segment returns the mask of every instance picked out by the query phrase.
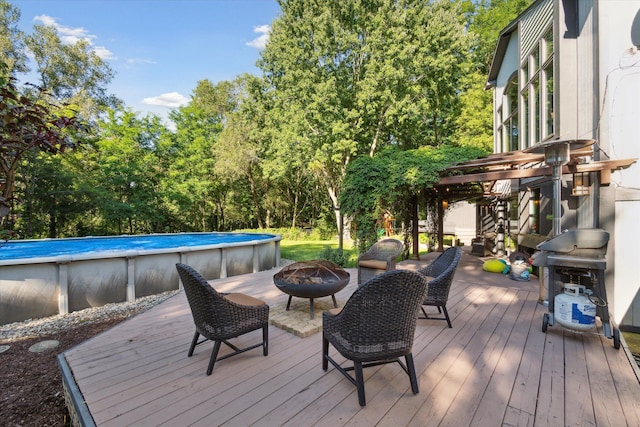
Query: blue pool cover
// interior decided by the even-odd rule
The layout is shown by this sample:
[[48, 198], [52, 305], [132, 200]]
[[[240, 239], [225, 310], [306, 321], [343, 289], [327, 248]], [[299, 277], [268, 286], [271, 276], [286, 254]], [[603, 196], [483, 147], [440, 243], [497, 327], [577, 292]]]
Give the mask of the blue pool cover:
[[0, 247], [0, 260], [21, 259], [83, 254], [102, 252], [125, 251], [136, 251], [153, 250], [183, 247], [218, 245], [228, 243], [238, 243], [269, 239], [276, 236], [269, 234], [239, 233], [182, 233], [178, 234], [165, 234], [103, 237], [91, 237], [64, 239], [54, 239], [15, 241], [10, 241]]

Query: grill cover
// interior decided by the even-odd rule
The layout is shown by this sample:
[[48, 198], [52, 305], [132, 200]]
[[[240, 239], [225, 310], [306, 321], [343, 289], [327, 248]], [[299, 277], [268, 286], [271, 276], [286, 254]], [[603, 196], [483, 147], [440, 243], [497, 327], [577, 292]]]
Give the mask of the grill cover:
[[577, 256], [591, 256], [595, 257], [605, 255], [609, 238], [609, 233], [602, 229], [572, 229], [564, 232], [546, 241], [539, 244], [536, 248], [539, 250]]
[[537, 249], [541, 251], [536, 256], [533, 263], [534, 266], [561, 266], [590, 269], [605, 269], [604, 255], [606, 254], [609, 237], [609, 233], [602, 229], [572, 229], [564, 232], [552, 238], [537, 245]]

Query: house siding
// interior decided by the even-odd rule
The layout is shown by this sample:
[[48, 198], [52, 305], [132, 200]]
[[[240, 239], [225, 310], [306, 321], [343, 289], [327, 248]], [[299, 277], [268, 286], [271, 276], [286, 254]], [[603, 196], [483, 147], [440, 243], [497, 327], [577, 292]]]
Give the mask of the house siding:
[[[594, 139], [599, 143], [592, 160], [639, 159], [640, 155], [640, 72], [640, 0], [538, 0], [508, 27], [510, 40], [503, 57], [493, 59], [496, 69], [489, 74], [496, 76], [494, 97], [496, 133], [500, 122], [499, 111], [507, 81], [520, 66], [552, 23], [554, 39], [554, 137], [562, 139]], [[640, 215], [640, 166], [636, 163], [629, 168], [612, 172], [610, 181], [600, 185], [600, 173], [591, 173], [592, 184], [590, 196], [571, 196], [572, 176], [564, 175], [562, 183], [562, 229], [600, 227], [610, 232], [610, 238], [607, 255], [606, 285], [609, 309], [616, 324], [640, 327], [640, 281], [637, 277], [635, 250], [640, 242], [638, 222]], [[549, 206], [550, 184], [541, 179], [521, 180], [519, 189], [539, 187], [543, 198], [540, 204], [541, 212]], [[522, 227], [528, 212], [527, 207], [520, 205], [520, 231], [528, 232]], [[495, 134], [495, 152], [501, 152], [499, 135]], [[518, 198], [526, 204], [528, 193], [520, 191]], [[539, 232], [544, 236], [549, 230], [541, 224]], [[546, 218], [543, 212], [541, 222]]]
[[[640, 1], [621, 0], [598, 1], [598, 34], [599, 98], [600, 102], [598, 139], [601, 143], [603, 159], [640, 158], [640, 54], [637, 46], [640, 42]], [[618, 324], [640, 327], [640, 282], [637, 271], [638, 260], [636, 253], [640, 238], [638, 223], [640, 216], [640, 167], [637, 163], [627, 169], [611, 173], [611, 185], [602, 187], [601, 217], [611, 224], [613, 240], [609, 247], [613, 249], [608, 261], [615, 264], [615, 277], [607, 277], [607, 292]]]

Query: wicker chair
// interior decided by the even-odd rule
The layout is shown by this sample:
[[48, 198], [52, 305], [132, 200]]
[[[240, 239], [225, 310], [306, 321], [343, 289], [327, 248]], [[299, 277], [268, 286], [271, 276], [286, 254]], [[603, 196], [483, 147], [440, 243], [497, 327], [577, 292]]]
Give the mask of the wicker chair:
[[[268, 329], [269, 307], [265, 302], [247, 295], [239, 293], [233, 293], [225, 294], [216, 292], [202, 276], [191, 267], [179, 262], [176, 266], [190, 306], [196, 329], [188, 354], [191, 358], [196, 346], [208, 340], [214, 341], [214, 345], [206, 374], [210, 375], [217, 360], [222, 360], [237, 354], [262, 346], [264, 356], [268, 356]], [[228, 342], [228, 340], [261, 328], [263, 339], [261, 343], [241, 349]], [[234, 350], [234, 352], [217, 358], [222, 342]], [[200, 335], [205, 338], [198, 341]]]
[[372, 245], [368, 251], [360, 255], [358, 259], [358, 285], [361, 285], [374, 276], [395, 269], [396, 265], [396, 258], [402, 253], [403, 245], [401, 241], [394, 239], [384, 239]]
[[[323, 332], [322, 367], [326, 372], [329, 362], [357, 387], [358, 397], [361, 406], [366, 406], [363, 372], [363, 368], [388, 363], [397, 362], [409, 376], [413, 393], [418, 393], [419, 389], [412, 354], [412, 347], [420, 304], [424, 300], [428, 285], [426, 279], [418, 273], [407, 270], [394, 270], [376, 276], [354, 292], [342, 309], [332, 309], [323, 313]], [[329, 344], [333, 345], [341, 355], [354, 362], [352, 367], [343, 368], [329, 356]], [[355, 379], [346, 371], [355, 371]], [[404, 356], [406, 364], [399, 359]]]
[[447, 249], [441, 254], [430, 264], [417, 271], [427, 277], [429, 277], [429, 282], [427, 295], [421, 307], [426, 319], [433, 318], [428, 316], [424, 306], [433, 306], [437, 307], [439, 313], [444, 313], [445, 318], [435, 318], [436, 319], [446, 320], [449, 328], [453, 328], [446, 307], [450, 289], [455, 272], [462, 255], [462, 250], [458, 247], [452, 247]]

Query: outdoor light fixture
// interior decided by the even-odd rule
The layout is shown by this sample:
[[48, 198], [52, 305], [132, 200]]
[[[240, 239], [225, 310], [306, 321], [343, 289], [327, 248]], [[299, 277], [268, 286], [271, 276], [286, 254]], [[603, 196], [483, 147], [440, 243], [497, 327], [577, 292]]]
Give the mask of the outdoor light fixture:
[[481, 183], [483, 191], [483, 195], [488, 196], [492, 194], [492, 190], [494, 183], [494, 181], [482, 181]]
[[446, 210], [448, 207], [448, 201], [445, 199], [443, 199], [442, 202], [442, 208]]
[[572, 196], [584, 196], [590, 194], [590, 174], [587, 172], [575, 172], [573, 175], [573, 183]]

